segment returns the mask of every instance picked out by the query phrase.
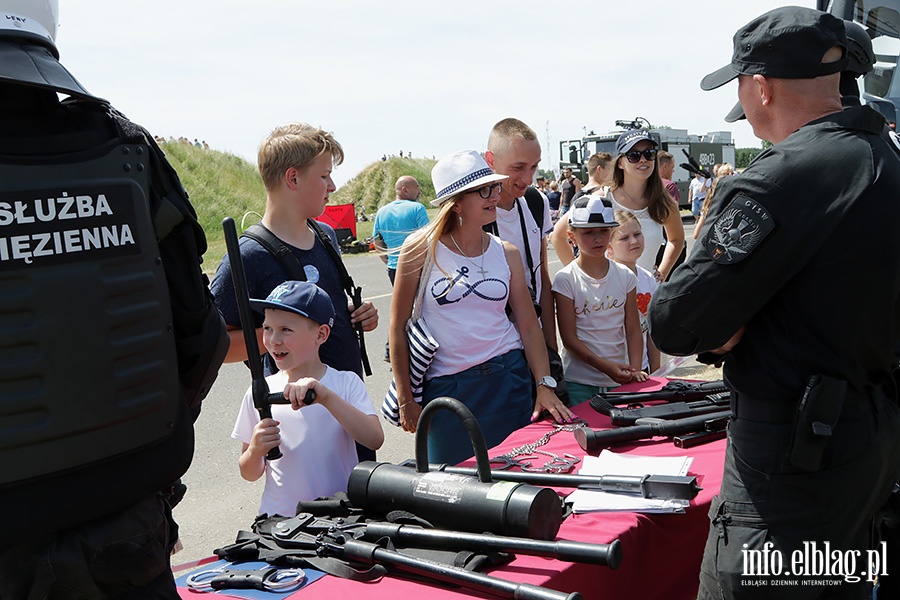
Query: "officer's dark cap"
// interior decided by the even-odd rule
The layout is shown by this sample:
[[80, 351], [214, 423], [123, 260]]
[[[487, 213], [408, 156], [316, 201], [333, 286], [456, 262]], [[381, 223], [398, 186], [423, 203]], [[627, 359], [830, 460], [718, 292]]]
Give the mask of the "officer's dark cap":
[[[711, 90], [719, 87], [741, 75], [751, 75], [760, 74], [771, 78], [794, 79], [810, 79], [839, 72], [845, 69], [848, 63], [846, 52], [847, 44], [843, 21], [827, 13], [804, 7], [781, 7], [768, 12], [752, 21], [737, 31], [733, 38], [734, 50], [731, 63], [707, 75], [701, 82], [702, 90]], [[844, 56], [839, 60], [827, 63], [821, 62], [826, 52], [837, 45], [844, 49]]]

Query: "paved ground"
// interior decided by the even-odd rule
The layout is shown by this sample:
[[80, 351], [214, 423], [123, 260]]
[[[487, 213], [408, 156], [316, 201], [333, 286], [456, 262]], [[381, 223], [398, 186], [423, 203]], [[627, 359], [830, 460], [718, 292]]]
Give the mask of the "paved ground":
[[[262, 479], [252, 484], [241, 479], [236, 466], [241, 444], [230, 436], [241, 399], [250, 382], [249, 371], [241, 364], [222, 367], [218, 380], [204, 404], [202, 413], [196, 425], [196, 447], [193, 465], [183, 479], [189, 489], [184, 501], [175, 509], [175, 518], [179, 522], [184, 549], [172, 558], [175, 565], [210, 555], [214, 548], [233, 542], [238, 529], [248, 529], [257, 513], [258, 504], [262, 491]], [[388, 317], [391, 288], [383, 264], [375, 254], [347, 256], [346, 264], [357, 285], [363, 286], [365, 296], [375, 304], [381, 316], [379, 327], [365, 337], [374, 373], [365, 382], [377, 410], [380, 406], [384, 394], [390, 383], [390, 367], [381, 359], [388, 329]], [[379, 461], [396, 462], [413, 457], [413, 436], [385, 423], [386, 442], [378, 454]], [[690, 361], [677, 369], [671, 376], [708, 380], [721, 378], [720, 371]], [[551, 249], [550, 256], [551, 276], [562, 266]], [[692, 241], [692, 226], [686, 223], [685, 227], [690, 249]]]

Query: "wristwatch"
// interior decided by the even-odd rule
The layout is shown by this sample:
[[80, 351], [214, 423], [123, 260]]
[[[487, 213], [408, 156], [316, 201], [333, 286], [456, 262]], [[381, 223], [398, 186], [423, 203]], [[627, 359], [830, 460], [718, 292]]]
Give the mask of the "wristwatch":
[[545, 386], [551, 390], [555, 390], [557, 387], [557, 382], [552, 376], [546, 375], [536, 382], [536, 387]]

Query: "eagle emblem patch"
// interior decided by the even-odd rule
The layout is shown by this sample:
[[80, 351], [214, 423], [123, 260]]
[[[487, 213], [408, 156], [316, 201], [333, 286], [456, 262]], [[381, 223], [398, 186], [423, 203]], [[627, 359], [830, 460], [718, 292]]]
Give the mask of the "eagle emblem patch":
[[738, 194], [713, 223], [705, 241], [705, 248], [712, 260], [721, 264], [732, 264], [742, 260], [757, 247], [774, 227], [774, 222], [766, 208], [745, 194]]

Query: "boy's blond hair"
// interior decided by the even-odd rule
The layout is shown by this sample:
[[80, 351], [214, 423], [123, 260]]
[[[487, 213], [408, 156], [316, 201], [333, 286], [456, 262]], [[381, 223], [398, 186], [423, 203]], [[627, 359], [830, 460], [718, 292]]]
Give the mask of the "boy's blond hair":
[[264, 184], [267, 190], [273, 190], [277, 188], [286, 170], [290, 168], [304, 170], [317, 158], [326, 152], [331, 154], [333, 166], [342, 163], [344, 156], [341, 145], [334, 139], [331, 133], [304, 123], [293, 123], [275, 128], [260, 144], [258, 151], [258, 168]]

